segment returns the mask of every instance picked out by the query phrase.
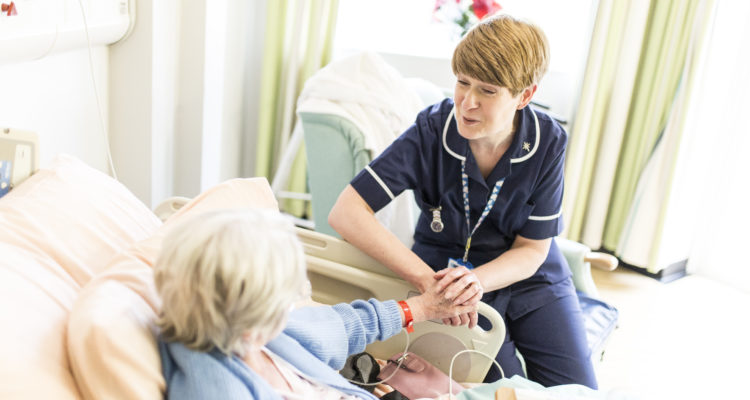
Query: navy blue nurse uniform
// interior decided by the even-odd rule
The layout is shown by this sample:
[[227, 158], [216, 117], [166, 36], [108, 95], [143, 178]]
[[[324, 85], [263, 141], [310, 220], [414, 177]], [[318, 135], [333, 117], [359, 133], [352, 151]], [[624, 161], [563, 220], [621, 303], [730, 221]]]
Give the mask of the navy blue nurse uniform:
[[[567, 138], [565, 131], [549, 116], [528, 106], [519, 111], [521, 116], [511, 145], [486, 179], [482, 176], [466, 139], [459, 135], [454, 116], [452, 99], [446, 99], [418, 113], [415, 123], [352, 180], [351, 185], [374, 211], [378, 211], [405, 190], [412, 189], [421, 212], [415, 229], [413, 251], [436, 271], [446, 267], [450, 258], [462, 258], [468, 234], [462, 194], [461, 163], [465, 158], [468, 180], [471, 228], [475, 226], [497, 181], [505, 179], [494, 206], [473, 236], [468, 259], [476, 267], [496, 258], [511, 247], [516, 235], [532, 239], [545, 239], [558, 235], [562, 229], [561, 213], [564, 157]], [[486, 293], [481, 300], [497, 309], [506, 322], [507, 334], [497, 359], [507, 376], [523, 375], [523, 369], [515, 354], [517, 348], [523, 356], [529, 378], [546, 386], [574, 383], [597, 387], [586, 339], [582, 318], [567, 264], [553, 239], [547, 258], [533, 276], [504, 288]], [[440, 232], [431, 231], [432, 209], [440, 207], [444, 229]], [[490, 383], [501, 377], [493, 367], [485, 380]]]

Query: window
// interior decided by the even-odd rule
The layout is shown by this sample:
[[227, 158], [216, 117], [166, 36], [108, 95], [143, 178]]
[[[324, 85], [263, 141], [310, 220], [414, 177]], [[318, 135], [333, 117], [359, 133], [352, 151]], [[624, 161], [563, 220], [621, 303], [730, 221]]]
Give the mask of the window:
[[[358, 51], [366, 50], [378, 52], [405, 76], [418, 76], [429, 80], [446, 89], [452, 89], [454, 81], [449, 62], [458, 39], [450, 26], [433, 19], [434, 0], [380, 0], [376, 1], [340, 0], [334, 47], [334, 58]], [[548, 105], [553, 113], [567, 119], [572, 117], [582, 77], [597, 4], [595, 0], [582, 0], [574, 2], [562, 2], [555, 0], [498, 0], [504, 11], [537, 24], [545, 31], [550, 42], [551, 52], [550, 70], [541, 84], [535, 100]]]

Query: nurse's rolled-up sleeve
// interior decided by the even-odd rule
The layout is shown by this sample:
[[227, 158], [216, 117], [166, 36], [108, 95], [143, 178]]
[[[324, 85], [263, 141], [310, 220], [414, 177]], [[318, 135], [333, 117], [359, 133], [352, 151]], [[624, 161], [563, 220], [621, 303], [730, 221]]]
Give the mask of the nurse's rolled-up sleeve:
[[360, 172], [350, 183], [373, 211], [378, 211], [394, 199], [405, 190], [415, 188], [418, 178], [422, 172], [422, 155], [425, 143], [421, 139], [421, 131], [419, 117], [417, 122], [408, 129], [398, 138], [381, 154]]
[[549, 164], [550, 166], [542, 177], [539, 184], [531, 197], [529, 202], [533, 207], [531, 213], [526, 222], [518, 233], [522, 236], [531, 239], [544, 239], [556, 236], [563, 230], [562, 205], [564, 181], [564, 166], [565, 154], [564, 150], [556, 155]]

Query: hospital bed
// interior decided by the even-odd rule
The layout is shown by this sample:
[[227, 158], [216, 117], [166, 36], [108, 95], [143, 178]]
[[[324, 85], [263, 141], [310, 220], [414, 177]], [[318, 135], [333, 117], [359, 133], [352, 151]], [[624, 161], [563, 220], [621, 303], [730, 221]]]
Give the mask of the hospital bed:
[[[312, 300], [321, 303], [330, 304], [368, 298], [389, 299], [402, 299], [417, 293], [415, 289], [388, 269], [350, 244], [333, 236], [303, 228], [297, 228], [297, 234], [303, 245], [312, 292]], [[450, 360], [454, 354], [465, 349], [474, 350], [490, 355], [496, 354], [502, 343], [505, 333], [505, 327], [501, 318], [496, 311], [484, 303], [480, 303], [478, 311], [492, 323], [492, 328], [486, 332], [480, 328], [452, 327], [444, 325], [439, 321], [426, 321], [415, 325], [414, 332], [409, 334], [409, 351], [414, 351], [448, 374]], [[611, 397], [607, 392], [599, 393], [579, 385], [565, 385], [547, 389], [519, 376], [479, 389], [473, 398], [531, 399], [536, 398], [559, 399], [621, 399], [617, 396]], [[491, 365], [491, 361], [484, 356], [468, 353], [456, 357], [452, 378], [463, 383], [480, 383]], [[376, 358], [387, 359], [392, 355], [403, 351], [407, 343], [406, 333], [402, 332], [388, 340], [371, 344], [366, 350]], [[185, 198], [173, 198], [159, 204], [153, 212], [161, 219], [166, 219], [192, 200]], [[567, 253], [572, 257], [580, 256], [582, 262], [586, 251]]]
[[[160, 305], [154, 286], [152, 268], [164, 233], [177, 221], [210, 210], [232, 208], [263, 208], [277, 210], [277, 202], [264, 178], [233, 179], [214, 186], [192, 199], [170, 200], [151, 211], [123, 185], [73, 157], [60, 155], [0, 199], [0, 216], [4, 229], [0, 231], [0, 315], [10, 323], [1, 330], [0, 398], [111, 399], [163, 399], [165, 389], [156, 342], [154, 325]], [[400, 298], [407, 297], [413, 289], [343, 241], [316, 232], [300, 229], [298, 233], [304, 245], [315, 300], [330, 303], [361, 297]], [[503, 324], [495, 312], [483, 304], [479, 311], [494, 323], [493, 329], [488, 332], [444, 325], [429, 321], [418, 324], [411, 336], [411, 350], [423, 355], [443, 369], [450, 353], [463, 348], [476, 349], [491, 354], [497, 351], [504, 334]], [[480, 356], [476, 359], [457, 358], [454, 377], [460, 382], [479, 382], [490, 363]], [[406, 335], [401, 333], [380, 346], [367, 349], [380, 359], [403, 350]]]
[[[162, 399], [166, 389], [157, 348], [155, 321], [161, 306], [153, 282], [152, 266], [164, 234], [175, 222], [209, 210], [235, 208], [261, 208], [278, 210], [277, 203], [265, 178], [233, 179], [214, 186], [192, 199], [180, 198], [164, 201], [153, 212], [119, 182], [71, 156], [57, 156], [49, 167], [43, 167], [0, 199], [0, 253], [0, 317], [11, 322], [0, 331], [0, 398], [111, 399]], [[299, 228], [298, 233], [304, 245], [315, 300], [327, 304], [359, 298], [402, 299], [408, 297], [414, 289], [342, 240]], [[492, 308], [482, 305], [479, 311], [495, 324], [490, 331], [446, 326], [439, 322], [426, 321], [418, 324], [410, 335], [410, 350], [425, 357], [446, 371], [450, 358], [459, 349], [476, 349], [489, 354], [497, 353], [504, 335], [504, 325]], [[489, 366], [489, 360], [469, 355], [457, 358], [454, 377], [460, 382], [480, 382]], [[406, 333], [400, 333], [384, 343], [367, 348], [376, 357], [386, 359], [406, 347]]]

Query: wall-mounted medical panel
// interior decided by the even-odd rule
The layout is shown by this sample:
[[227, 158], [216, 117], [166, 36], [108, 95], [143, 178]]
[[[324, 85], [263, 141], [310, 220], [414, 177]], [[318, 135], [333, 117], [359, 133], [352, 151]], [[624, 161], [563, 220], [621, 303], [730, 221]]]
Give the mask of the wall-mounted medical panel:
[[107, 45], [123, 39], [132, 27], [135, 15], [134, 8], [136, 0], [0, 0], [5, 11], [0, 13], [0, 64], [35, 60], [53, 53], [87, 47], [90, 40], [91, 45]]
[[39, 167], [39, 160], [38, 156], [39, 142], [36, 132], [18, 130], [7, 128], [0, 128], [0, 197], [1, 197], [36, 171]]

